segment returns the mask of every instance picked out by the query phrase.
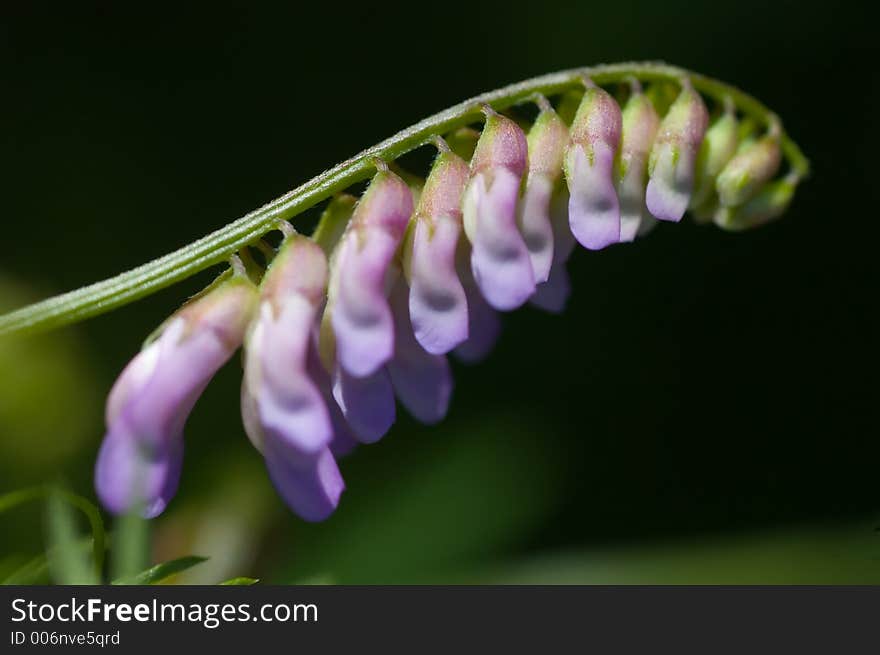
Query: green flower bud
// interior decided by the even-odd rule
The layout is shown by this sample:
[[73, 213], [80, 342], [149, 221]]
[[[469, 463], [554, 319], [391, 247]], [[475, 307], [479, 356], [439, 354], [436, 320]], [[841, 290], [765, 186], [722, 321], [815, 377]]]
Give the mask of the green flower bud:
[[728, 231], [740, 231], [761, 225], [776, 219], [782, 215], [792, 200], [798, 181], [797, 176], [792, 174], [784, 178], [768, 183], [749, 200], [737, 207], [721, 207], [716, 213], [714, 219], [715, 224]]
[[732, 108], [728, 106], [723, 114], [708, 129], [697, 157], [695, 190], [690, 203], [690, 208], [694, 209], [708, 202], [714, 193], [716, 178], [725, 166], [736, 153], [738, 141], [738, 129], [737, 120]]
[[730, 207], [740, 205], [752, 198], [777, 173], [781, 160], [778, 126], [773, 126], [769, 133], [738, 152], [727, 164], [718, 176], [716, 183], [716, 188], [721, 206]]

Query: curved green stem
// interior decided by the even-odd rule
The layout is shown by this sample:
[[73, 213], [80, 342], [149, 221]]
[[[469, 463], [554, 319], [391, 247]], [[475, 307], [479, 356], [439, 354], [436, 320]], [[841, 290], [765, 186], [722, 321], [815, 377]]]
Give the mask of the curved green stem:
[[[480, 104], [485, 103], [499, 110], [530, 100], [538, 93], [551, 96], [580, 86], [585, 76], [600, 85], [620, 82], [633, 77], [642, 81], [675, 81], [687, 76], [697, 90], [718, 101], [730, 98], [739, 110], [765, 126], [775, 115], [755, 98], [725, 83], [673, 66], [649, 62], [614, 64], [568, 70], [537, 77], [474, 97], [426, 119], [347, 160], [258, 209], [183, 248], [114, 277], [0, 316], [0, 334], [31, 333], [68, 324], [103, 313], [148, 295], [209, 267], [221, 263], [238, 250], [260, 238], [281, 219], [290, 219], [325, 199], [372, 175], [376, 157], [390, 162], [410, 151], [430, 142], [433, 137], [481, 119]], [[783, 151], [793, 171], [801, 178], [808, 173], [809, 163], [795, 143], [783, 131], [782, 138]]]

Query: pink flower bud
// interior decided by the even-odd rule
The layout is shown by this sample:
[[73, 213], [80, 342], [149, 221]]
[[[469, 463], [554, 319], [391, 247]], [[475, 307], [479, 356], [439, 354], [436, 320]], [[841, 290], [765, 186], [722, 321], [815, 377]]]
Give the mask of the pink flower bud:
[[683, 80], [681, 91], [660, 124], [649, 159], [649, 180], [646, 192], [646, 205], [652, 215], [661, 220], [680, 222], [689, 204], [694, 185], [696, 159], [708, 125], [708, 112], [700, 95], [693, 89], [688, 80]]
[[565, 172], [569, 190], [569, 221], [572, 232], [579, 243], [594, 251], [620, 241], [620, 208], [613, 177], [614, 160], [619, 144], [622, 125], [621, 111], [615, 100], [605, 90], [591, 85], [586, 90], [572, 124], [570, 133], [571, 141], [565, 156]]
[[527, 142], [524, 134], [516, 123], [488, 109], [487, 121], [471, 162], [471, 178], [464, 195], [463, 206], [464, 229], [472, 246], [471, 262], [474, 278], [482, 294], [491, 306], [500, 310], [511, 310], [521, 306], [534, 291], [534, 276], [528, 250], [516, 224], [516, 211], [521, 181], [527, 166]]
[[469, 176], [468, 163], [450, 151], [440, 151], [427, 179], [405, 243], [404, 256], [404, 268], [409, 285], [408, 311], [416, 339], [427, 352], [434, 354], [444, 354], [464, 341], [468, 333], [467, 300], [456, 270], [456, 251], [461, 231], [462, 214], [460, 209], [462, 196]]
[[530, 255], [536, 284], [547, 281], [553, 259], [553, 233], [550, 217], [550, 206], [557, 182], [561, 176], [564, 157], [569, 138], [567, 127], [545, 99], [545, 104], [528, 134], [529, 168], [524, 194], [518, 211], [518, 223]]

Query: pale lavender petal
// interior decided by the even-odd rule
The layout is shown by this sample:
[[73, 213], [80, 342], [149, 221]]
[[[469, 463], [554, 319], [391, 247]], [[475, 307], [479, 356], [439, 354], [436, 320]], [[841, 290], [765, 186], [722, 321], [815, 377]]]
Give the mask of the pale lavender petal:
[[659, 125], [659, 117], [651, 101], [642, 93], [638, 82], [633, 82], [633, 91], [622, 112], [622, 127], [619, 156], [617, 166], [617, 188], [620, 205], [621, 219], [621, 242], [630, 242], [636, 238], [641, 224], [647, 214], [645, 203], [645, 181], [649, 156]]
[[529, 174], [523, 197], [519, 205], [518, 224], [530, 255], [535, 283], [541, 283], [547, 280], [553, 260], [554, 240], [550, 216], [551, 200], [554, 184], [550, 176], [539, 174]]
[[431, 354], [425, 351], [415, 338], [409, 316], [408, 305], [408, 291], [404, 278], [398, 278], [391, 293], [390, 300], [395, 319], [395, 354], [387, 366], [397, 397], [414, 418], [426, 424], [435, 424], [445, 417], [448, 407], [453, 385], [451, 371], [445, 356]]
[[499, 167], [490, 173], [478, 173], [471, 181], [465, 194], [463, 211], [465, 229], [472, 246], [471, 264], [475, 280], [487, 302], [496, 309], [504, 311], [515, 309], [523, 304], [534, 291], [535, 284], [529, 252], [516, 224], [516, 209], [521, 178], [508, 169]]
[[501, 328], [501, 321], [499, 315], [485, 300], [476, 284], [469, 264], [470, 256], [470, 249], [466, 242], [462, 242], [457, 255], [457, 267], [466, 295], [468, 311], [468, 339], [458, 346], [454, 352], [459, 359], [468, 363], [475, 363], [484, 359], [493, 348], [500, 334]]
[[618, 190], [620, 206], [620, 242], [632, 242], [638, 234], [646, 211], [645, 200], [644, 169], [637, 166], [631, 166], [626, 172], [618, 185]]
[[[129, 362], [114, 384], [108, 396], [105, 411], [105, 421], [108, 426], [114, 422], [127, 403], [147, 384], [155, 369], [164, 342], [168, 348], [169, 338], [164, 341], [160, 340], [153, 341]], [[166, 327], [166, 332], [173, 329], [179, 337], [185, 328], [185, 323], [181, 318]]]
[[371, 375], [364, 377], [355, 377], [348, 373], [341, 367], [337, 367], [333, 380], [333, 395], [354, 435], [361, 443], [373, 443], [382, 438], [393, 424], [396, 418], [396, 412], [393, 388], [386, 368], [381, 368]]
[[336, 340], [336, 354], [340, 365], [351, 375], [362, 377], [372, 374], [389, 360], [393, 353], [393, 320], [387, 303], [384, 278], [399, 241], [383, 230], [364, 230], [347, 234], [337, 261], [338, 271], [338, 281], [332, 303], [331, 318]]
[[331, 378], [321, 362], [318, 352], [317, 344], [313, 341], [309, 348], [307, 364], [309, 374], [316, 384], [322, 395], [330, 416], [333, 433], [329, 446], [334, 456], [343, 456], [352, 452], [356, 447], [358, 442], [354, 435], [333, 395]]
[[304, 520], [314, 522], [325, 520], [331, 515], [338, 505], [340, 497], [345, 488], [345, 484], [332, 453], [326, 447], [310, 465], [302, 467], [294, 465], [286, 456], [286, 449], [270, 439], [266, 443], [265, 460], [270, 477], [275, 487], [287, 505]]
[[468, 334], [467, 305], [465, 293], [456, 271], [456, 249], [461, 229], [460, 221], [453, 216], [440, 216], [433, 219], [419, 220], [413, 226], [412, 249], [409, 261], [409, 279], [410, 283], [409, 308], [416, 340], [430, 353], [443, 354], [451, 350], [466, 339]]
[[[150, 375], [133, 374], [127, 369], [128, 378], [108, 403], [107, 415], [111, 420], [108, 425], [111, 430], [116, 421], [124, 419], [131, 432], [139, 439], [153, 443], [159, 443], [179, 434], [196, 400], [213, 375], [231, 356], [238, 344], [232, 346], [211, 329], [189, 329], [182, 317], [172, 321], [156, 342], [148, 347], [148, 351], [154, 348], [143, 360], [136, 358], [135, 369], [143, 362], [150, 359]], [[137, 386], [133, 385], [134, 377], [139, 377]]]
[[[332, 425], [323, 397], [306, 369], [307, 350], [313, 336], [315, 308], [309, 300], [299, 294], [285, 297], [278, 316], [269, 301], [262, 302], [259, 320], [248, 338], [248, 344], [244, 385], [247, 393], [254, 397], [262, 443], [270, 437], [286, 444], [290, 451], [290, 457], [298, 456], [307, 460], [318, 456], [331, 441], [333, 433]], [[248, 433], [259, 448], [260, 435]]]
[[585, 247], [592, 250], [598, 250], [620, 241], [620, 211], [618, 199], [613, 180], [614, 148], [600, 140], [592, 144], [592, 153], [588, 153], [583, 145], [575, 144], [568, 150], [566, 166], [569, 173], [568, 186], [570, 195], [569, 206], [569, 219], [571, 230], [578, 242]]
[[543, 310], [553, 313], [561, 313], [564, 309], [571, 291], [569, 276], [566, 269], [566, 265], [576, 242], [570, 230], [568, 216], [568, 194], [562, 191], [554, 196], [551, 203], [551, 225], [553, 230], [554, 246], [554, 256], [548, 280], [537, 286], [536, 292], [530, 300], [533, 305]]
[[696, 153], [693, 148], [677, 146], [671, 143], [664, 143], [655, 146], [654, 167], [646, 189], [646, 205], [651, 214], [659, 220], [678, 222], [683, 216], [689, 204], [694, 182], [696, 157]]
[[689, 204], [694, 185], [696, 160], [708, 125], [708, 112], [700, 95], [695, 91], [687, 80], [683, 80], [681, 91], [661, 122], [649, 158], [649, 180], [646, 191], [646, 207], [656, 219], [676, 222], [680, 221]]
[[333, 271], [328, 290], [328, 310], [335, 337], [336, 357], [339, 365], [353, 376], [363, 377], [372, 374], [386, 363], [393, 354], [393, 322], [386, 300], [385, 277], [413, 211], [412, 191], [403, 180], [383, 166], [359, 202], [332, 264]]

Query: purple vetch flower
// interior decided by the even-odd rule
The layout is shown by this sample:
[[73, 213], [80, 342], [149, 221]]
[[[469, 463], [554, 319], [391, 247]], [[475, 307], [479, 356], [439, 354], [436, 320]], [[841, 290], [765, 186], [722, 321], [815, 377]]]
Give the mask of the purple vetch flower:
[[426, 424], [436, 424], [446, 416], [453, 386], [452, 374], [446, 356], [427, 352], [415, 338], [409, 312], [409, 293], [404, 277], [399, 275], [391, 290], [390, 302], [395, 320], [395, 353], [388, 365], [388, 372], [397, 397], [413, 417]]
[[339, 457], [350, 454], [359, 443], [333, 395], [333, 384], [331, 376], [322, 364], [316, 343], [312, 341], [309, 348], [307, 362], [307, 370], [309, 375], [315, 383], [321, 393], [328, 410], [332, 427], [333, 435], [328, 448], [334, 456]]
[[516, 223], [517, 204], [522, 178], [527, 166], [527, 140], [522, 130], [515, 122], [485, 107], [486, 121], [471, 162], [471, 177], [465, 192], [462, 205], [464, 229], [472, 247], [471, 262], [474, 278], [484, 298], [495, 309], [505, 311], [514, 309], [522, 305], [534, 291], [535, 283], [529, 252]]
[[566, 264], [575, 246], [576, 242], [570, 229], [568, 212], [569, 198], [567, 193], [563, 192], [553, 198], [551, 205], [550, 216], [554, 243], [553, 260], [547, 281], [537, 286], [535, 294], [530, 298], [530, 303], [539, 308], [552, 313], [560, 313], [564, 310], [571, 291], [571, 287], [569, 275], [566, 269]]
[[649, 158], [649, 180], [646, 190], [646, 202], [648, 210], [657, 219], [676, 222], [680, 221], [689, 204], [694, 185], [696, 159], [708, 125], [708, 113], [702, 98], [692, 87], [688, 79], [683, 79], [680, 93], [661, 122]]
[[153, 517], [162, 512], [177, 489], [183, 450], [183, 429], [187, 418], [199, 396], [215, 373], [240, 346], [255, 306], [257, 295], [255, 286], [242, 275], [236, 274], [178, 310], [165, 324], [159, 336], [145, 347], [126, 367], [111, 390], [106, 407], [107, 432], [96, 463], [95, 478], [96, 491], [104, 506], [114, 513], [122, 513], [138, 507], [145, 517]]
[[395, 396], [389, 375], [385, 365], [368, 375], [361, 377], [353, 376], [339, 365], [334, 372], [332, 393], [354, 435], [360, 443], [374, 443], [384, 436], [396, 420]]
[[[233, 271], [168, 319], [162, 332], [125, 368], [107, 400], [107, 433], [96, 465], [96, 487], [103, 504], [116, 513], [136, 508], [151, 517], [161, 512], [177, 489], [182, 460], [184, 423], [200, 394], [219, 367], [246, 341], [240, 408], [247, 435], [264, 458], [271, 481], [293, 511], [308, 521], [324, 520], [335, 511], [345, 487], [336, 458], [382, 438], [396, 421], [397, 401], [419, 422], [434, 424], [446, 417], [454, 387], [448, 352], [469, 363], [485, 358], [499, 337], [502, 313], [528, 302], [549, 312], [562, 312], [572, 291], [566, 266], [576, 242], [594, 251], [645, 234], [661, 220], [678, 221], [687, 210], [728, 230], [745, 229], [776, 218], [787, 206], [809, 165], [772, 115], [735, 92], [700, 78], [697, 85], [726, 110], [706, 134], [707, 110], [700, 95], [683, 79], [680, 89], [665, 66], [644, 74], [654, 82], [644, 95], [634, 80], [623, 112], [610, 93], [572, 72], [532, 88], [513, 87], [493, 96], [501, 105], [536, 102], [539, 112], [528, 131], [483, 103], [484, 129], [454, 128], [474, 116], [471, 101], [429, 120], [367, 151], [257, 213], [244, 229], [280, 229], [286, 236], [277, 250], [258, 234], [232, 258]], [[439, 151], [426, 180], [376, 158], [428, 145], [431, 139]], [[289, 224], [273, 222], [333, 193], [311, 238], [300, 235]], [[370, 161], [379, 170], [359, 201], [344, 189]], [[610, 68], [600, 73], [614, 93], [626, 94], [621, 72]], [[776, 180], [783, 144], [791, 172]], [[735, 101], [754, 115], [738, 127]], [[555, 89], [556, 105], [540, 95], [528, 95], [538, 89]], [[446, 142], [436, 132], [453, 129]]]
[[325, 368], [332, 376], [332, 394], [354, 435], [360, 442], [369, 443], [379, 440], [392, 425], [396, 416], [394, 395], [385, 365], [394, 354], [394, 320], [387, 298], [389, 268], [401, 241], [413, 209], [412, 192], [405, 182], [380, 162], [380, 169], [354, 211], [349, 226], [333, 254], [327, 302], [321, 326], [321, 359]]
[[659, 118], [651, 102], [642, 92], [638, 84], [634, 82], [633, 91], [622, 112], [622, 131], [616, 181], [617, 190], [620, 206], [620, 242], [632, 242], [639, 233], [639, 229], [648, 212], [645, 203], [645, 182], [648, 158], [659, 124]]
[[529, 167], [524, 192], [519, 206], [518, 223], [531, 258], [535, 282], [539, 284], [547, 281], [553, 261], [554, 244], [550, 213], [552, 200], [561, 177], [566, 147], [569, 141], [568, 128], [545, 98], [539, 97], [540, 111], [528, 134]]
[[302, 518], [312, 521], [321, 520], [332, 514], [345, 485], [329, 449], [334, 437], [334, 427], [324, 396], [312, 376], [309, 367], [309, 350], [315, 346], [317, 312], [323, 304], [327, 277], [327, 262], [323, 251], [316, 243], [303, 236], [292, 234], [286, 238], [263, 278], [259, 313], [247, 334], [245, 372], [242, 387], [242, 414], [246, 431], [253, 444], [264, 455], [271, 479], [287, 504]]
[[409, 286], [408, 311], [416, 340], [429, 354], [445, 354], [466, 340], [468, 335], [468, 308], [465, 292], [456, 270], [456, 253], [462, 226], [461, 198], [469, 175], [469, 166], [463, 159], [449, 150], [443, 143], [424, 186], [406, 238], [404, 252], [404, 269]]
[[615, 156], [619, 145], [622, 122], [621, 111], [615, 100], [604, 90], [594, 85], [588, 85], [571, 126], [570, 134], [571, 140], [565, 155], [565, 173], [570, 196], [569, 205], [569, 219], [571, 230], [579, 243], [594, 251], [620, 241], [620, 208], [613, 177]]
[[355, 209], [348, 228], [333, 257], [326, 312], [331, 322], [338, 365], [348, 374], [355, 377], [366, 377], [375, 373], [392, 357], [394, 344], [393, 321], [386, 297], [386, 272], [402, 238], [413, 209], [412, 192], [401, 178], [383, 167], [377, 174]]

